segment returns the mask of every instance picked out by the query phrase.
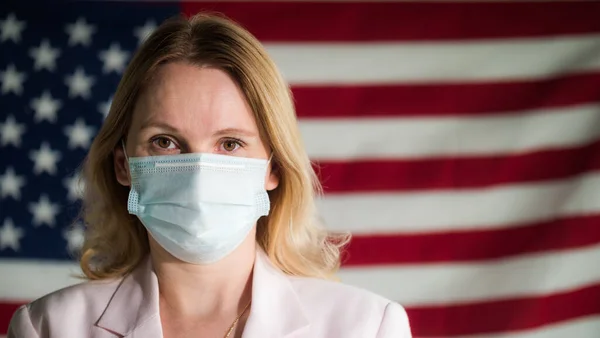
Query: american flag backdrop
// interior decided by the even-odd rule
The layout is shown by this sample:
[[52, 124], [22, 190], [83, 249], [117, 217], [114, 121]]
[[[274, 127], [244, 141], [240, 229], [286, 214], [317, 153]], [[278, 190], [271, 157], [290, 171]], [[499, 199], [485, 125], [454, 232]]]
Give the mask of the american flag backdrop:
[[415, 337], [599, 338], [600, 329], [600, 2], [390, 2], [165, 2], [55, 2], [2, 1], [0, 13], [0, 336], [5, 335], [10, 317], [18, 305], [79, 280], [70, 276], [78, 271], [72, 257], [83, 239], [83, 226], [76, 221], [80, 188], [77, 180], [80, 164], [107, 112], [119, 78], [137, 46], [162, 20], [180, 12], [191, 14], [203, 9], [222, 12], [244, 25], [264, 43], [292, 87], [304, 141], [325, 188], [325, 196], [319, 200], [319, 210], [329, 229], [354, 232], [340, 275], [344, 282], [369, 289], [406, 306]]

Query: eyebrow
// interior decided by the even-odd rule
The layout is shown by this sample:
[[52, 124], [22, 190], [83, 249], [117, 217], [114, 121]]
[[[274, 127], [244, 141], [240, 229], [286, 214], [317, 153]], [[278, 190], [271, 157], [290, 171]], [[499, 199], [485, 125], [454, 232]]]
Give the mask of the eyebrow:
[[[257, 137], [257, 133], [246, 129], [236, 128], [226, 128], [216, 131], [212, 136], [222, 136], [234, 134], [249, 137]], [[172, 126], [164, 122], [148, 120], [141, 124], [140, 130], [142, 130], [153, 127], [162, 129], [177, 134], [178, 130]]]
[[237, 128], [226, 128], [217, 131], [212, 135], [217, 136], [222, 136], [234, 134], [236, 135], [240, 135], [248, 137], [257, 137], [257, 133], [254, 132], [249, 130]]
[[168, 131], [174, 133], [178, 132], [178, 130], [172, 126], [166, 123], [158, 121], [148, 120], [143, 122], [140, 128], [140, 130], [142, 130], [153, 127], [163, 129]]

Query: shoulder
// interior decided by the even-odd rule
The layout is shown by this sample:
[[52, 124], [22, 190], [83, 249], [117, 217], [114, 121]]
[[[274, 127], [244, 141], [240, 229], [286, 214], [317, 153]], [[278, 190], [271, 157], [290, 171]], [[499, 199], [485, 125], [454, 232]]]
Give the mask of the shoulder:
[[385, 338], [389, 337], [404, 338], [411, 337], [410, 328], [406, 312], [400, 304], [367, 290], [342, 283], [313, 278], [295, 277], [288, 277], [298, 296], [299, 300], [312, 323], [322, 322], [329, 332], [345, 332], [349, 330], [358, 337], [370, 337]]
[[98, 309], [103, 310], [118, 286], [122, 279], [112, 279], [114, 280], [92, 281], [87, 281], [60, 289], [44, 296], [34, 301], [27, 305], [29, 312], [33, 315], [44, 315], [50, 310], [63, 310], [80, 311], [86, 311]]
[[14, 313], [9, 325], [9, 337], [44, 337], [48, 335], [47, 331], [49, 327], [58, 327], [71, 323], [83, 323], [97, 319], [106, 307], [119, 284], [121, 279], [106, 281], [87, 281], [55, 291], [22, 306]]
[[367, 306], [374, 309], [382, 309], [391, 301], [383, 297], [370, 291], [350, 285], [342, 283], [314, 278], [300, 277], [288, 277], [293, 287], [303, 302], [313, 303], [313, 301], [317, 303], [322, 303], [323, 299], [336, 300], [335, 304], [354, 305], [352, 304]]

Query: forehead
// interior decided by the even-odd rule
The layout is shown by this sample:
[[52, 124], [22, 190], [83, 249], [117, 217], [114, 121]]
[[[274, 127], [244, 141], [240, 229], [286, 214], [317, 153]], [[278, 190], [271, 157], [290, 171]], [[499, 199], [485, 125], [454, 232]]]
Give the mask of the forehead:
[[242, 124], [256, 127], [253, 114], [243, 93], [234, 80], [225, 71], [211, 67], [201, 67], [185, 63], [169, 63], [160, 67], [142, 92], [136, 105], [134, 112], [132, 127], [139, 126], [149, 120], [167, 120], [177, 128], [184, 130], [198, 130], [231, 127]]

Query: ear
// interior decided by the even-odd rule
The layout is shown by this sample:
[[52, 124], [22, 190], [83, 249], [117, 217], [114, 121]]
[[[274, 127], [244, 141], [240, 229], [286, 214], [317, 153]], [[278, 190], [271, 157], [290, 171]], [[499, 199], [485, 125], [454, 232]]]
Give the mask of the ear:
[[277, 165], [275, 165], [273, 160], [270, 161], [269, 168], [268, 168], [265, 180], [265, 189], [268, 191], [274, 190], [278, 186], [280, 178], [280, 173]]
[[124, 186], [130, 186], [131, 184], [129, 171], [129, 167], [127, 161], [124, 151], [120, 144], [113, 149], [113, 155], [114, 169], [117, 181]]

